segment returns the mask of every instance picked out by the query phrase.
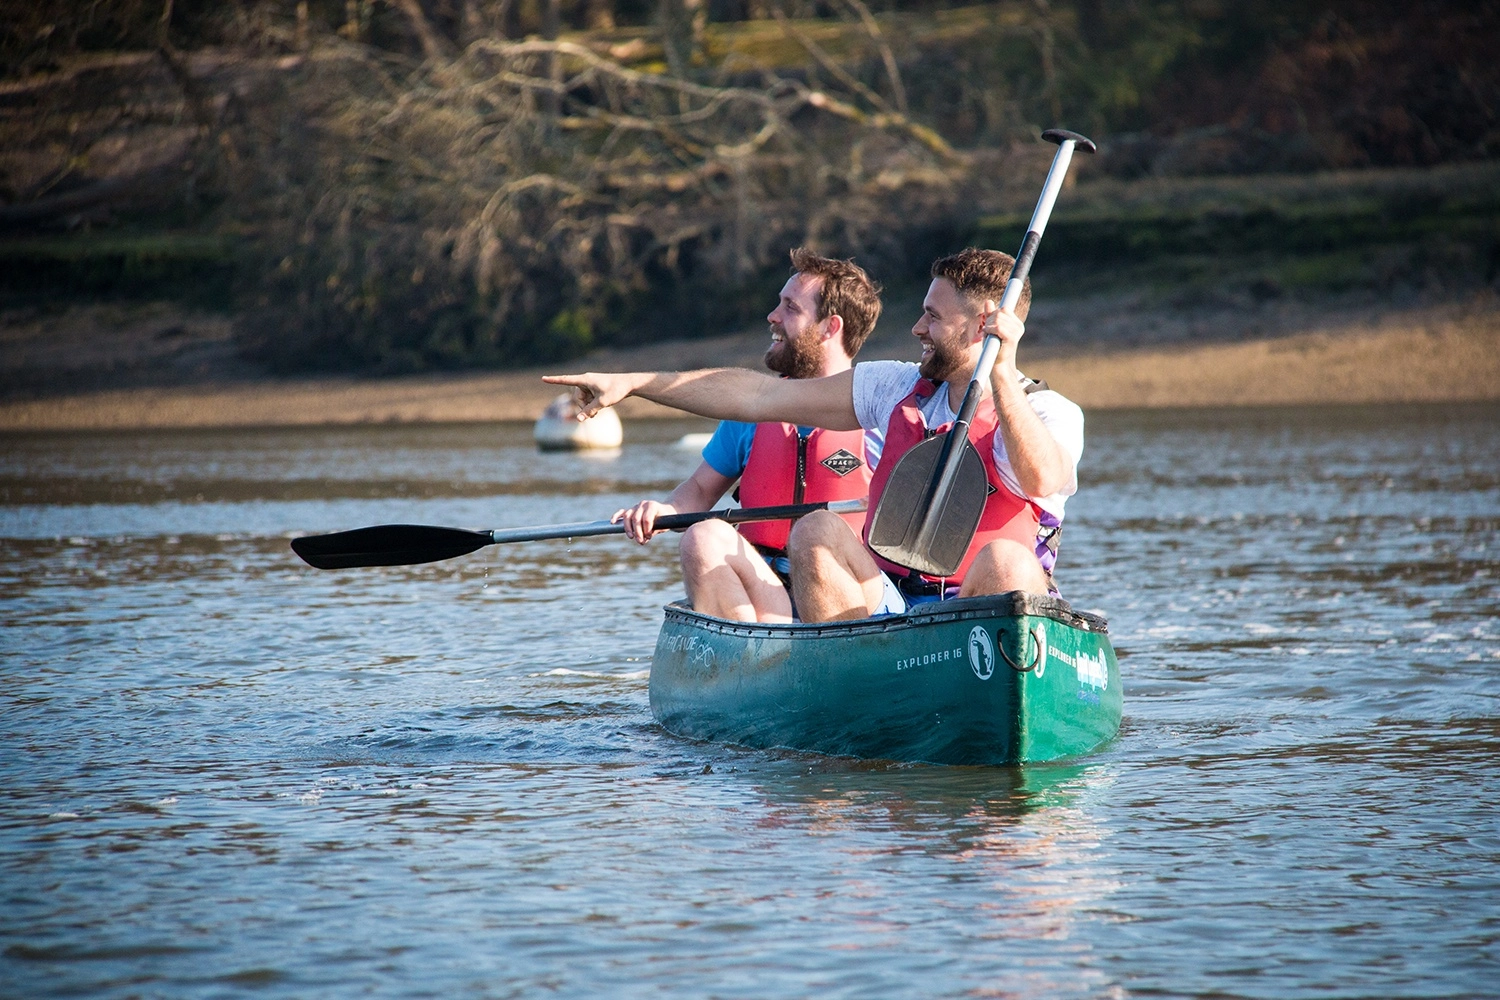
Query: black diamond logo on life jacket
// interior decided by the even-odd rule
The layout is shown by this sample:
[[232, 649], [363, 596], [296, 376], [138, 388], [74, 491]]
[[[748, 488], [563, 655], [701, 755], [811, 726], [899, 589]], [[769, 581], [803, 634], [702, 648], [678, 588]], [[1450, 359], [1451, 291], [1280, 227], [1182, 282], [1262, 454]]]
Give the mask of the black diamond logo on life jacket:
[[986, 497], [998, 492], [998, 488], [995, 486], [986, 478]]
[[846, 450], [841, 449], [823, 460], [821, 464], [840, 477], [846, 476], [863, 465], [861, 460]]

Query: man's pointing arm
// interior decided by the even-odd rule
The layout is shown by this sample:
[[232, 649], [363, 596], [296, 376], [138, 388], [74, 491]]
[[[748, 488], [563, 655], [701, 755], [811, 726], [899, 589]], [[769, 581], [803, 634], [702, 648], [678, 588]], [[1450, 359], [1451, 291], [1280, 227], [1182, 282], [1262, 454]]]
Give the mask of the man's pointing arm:
[[590, 417], [632, 395], [706, 417], [751, 422], [782, 422], [840, 430], [854, 430], [860, 427], [853, 406], [853, 370], [818, 379], [780, 379], [736, 367], [683, 372], [655, 373], [594, 373], [542, 377], [547, 383], [571, 386], [578, 390], [581, 417]]

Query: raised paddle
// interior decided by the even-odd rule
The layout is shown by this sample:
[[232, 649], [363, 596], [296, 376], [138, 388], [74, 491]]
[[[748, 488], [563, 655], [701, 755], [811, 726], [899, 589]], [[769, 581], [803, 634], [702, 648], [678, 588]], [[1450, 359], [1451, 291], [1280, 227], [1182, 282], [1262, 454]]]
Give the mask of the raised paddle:
[[[327, 534], [307, 536], [291, 540], [292, 550], [309, 565], [321, 569], [420, 564], [461, 556], [491, 544], [625, 533], [624, 524], [605, 520], [566, 524], [480, 531], [448, 527], [398, 524], [374, 526]], [[861, 499], [751, 508], [726, 509], [658, 516], [653, 525], [658, 530], [679, 530], [712, 518], [737, 523], [797, 518], [824, 509], [837, 513], [856, 513], [865, 510], [866, 500]]]
[[[968, 431], [1001, 346], [999, 336], [988, 334], [953, 426], [943, 437], [926, 440], [904, 454], [891, 473], [870, 522], [869, 545], [878, 554], [895, 563], [932, 576], [949, 577], [959, 568], [980, 520], [990, 488], [980, 454], [968, 440]], [[1078, 133], [1056, 129], [1043, 132], [1043, 138], [1059, 145], [998, 309], [1012, 310], [1019, 299], [1043, 231], [1065, 177], [1075, 146], [1095, 153], [1095, 143]]]

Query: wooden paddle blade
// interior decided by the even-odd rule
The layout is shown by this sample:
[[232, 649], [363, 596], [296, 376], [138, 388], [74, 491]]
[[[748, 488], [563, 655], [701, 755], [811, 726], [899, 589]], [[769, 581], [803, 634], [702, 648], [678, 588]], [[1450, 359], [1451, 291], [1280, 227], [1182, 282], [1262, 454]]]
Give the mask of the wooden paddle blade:
[[869, 546], [887, 560], [931, 576], [949, 577], [960, 567], [983, 513], [989, 490], [983, 461], [970, 441], [964, 441], [959, 468], [946, 502], [938, 509], [934, 506], [930, 516], [936, 519], [935, 528], [926, 547], [918, 542], [945, 439], [940, 436], [926, 440], [903, 455], [887, 481], [871, 520]]
[[356, 567], [418, 564], [451, 558], [470, 553], [492, 542], [491, 533], [444, 527], [396, 524], [375, 526], [328, 534], [302, 537], [291, 541], [292, 550], [307, 563], [318, 569], [338, 569]]

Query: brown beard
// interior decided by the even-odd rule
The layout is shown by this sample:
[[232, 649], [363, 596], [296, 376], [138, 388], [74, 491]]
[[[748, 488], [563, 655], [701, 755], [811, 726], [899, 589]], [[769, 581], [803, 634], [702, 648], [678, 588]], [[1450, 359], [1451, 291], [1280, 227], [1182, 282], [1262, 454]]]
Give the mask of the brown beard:
[[[769, 370], [793, 379], [807, 379], [817, 377], [821, 362], [818, 347], [813, 337], [802, 336], [796, 339], [788, 339], [772, 344], [765, 354], [764, 363]], [[778, 332], [785, 333], [778, 328]]]
[[958, 380], [967, 381], [972, 372], [967, 367], [968, 359], [966, 354], [954, 351], [951, 345], [933, 341], [933, 354], [919, 366], [919, 375], [935, 383]]

